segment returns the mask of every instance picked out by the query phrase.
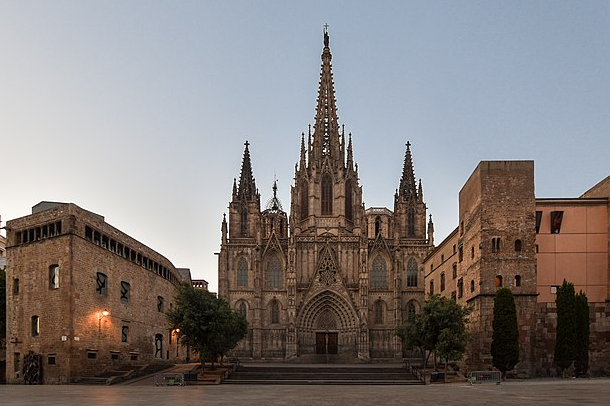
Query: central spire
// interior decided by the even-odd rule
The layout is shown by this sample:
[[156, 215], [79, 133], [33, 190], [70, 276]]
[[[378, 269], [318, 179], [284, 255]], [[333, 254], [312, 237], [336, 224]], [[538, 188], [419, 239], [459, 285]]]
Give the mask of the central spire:
[[324, 32], [324, 48], [321, 56], [322, 62], [316, 110], [313, 143], [313, 156], [310, 162], [320, 162], [325, 157], [329, 157], [335, 160], [340, 159], [343, 164], [342, 152], [340, 138], [332, 69], [331, 61], [332, 57], [329, 45], [329, 40], [328, 25], [325, 25]]

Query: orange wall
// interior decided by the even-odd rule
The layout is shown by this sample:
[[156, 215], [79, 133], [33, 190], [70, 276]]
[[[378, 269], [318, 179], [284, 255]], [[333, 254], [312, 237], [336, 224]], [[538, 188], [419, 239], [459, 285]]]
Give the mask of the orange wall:
[[[551, 292], [551, 287], [561, 285], [564, 279], [575, 284], [576, 293], [582, 290], [587, 295], [589, 302], [604, 302], [607, 297], [608, 269], [608, 219], [607, 204], [603, 202], [580, 199], [572, 201], [562, 200], [551, 200], [545, 201], [541, 199], [536, 201], [536, 210], [543, 213], [539, 231], [536, 237], [536, 243], [538, 248], [537, 259], [537, 285], [539, 302], [555, 302], [555, 294]], [[551, 235], [550, 224], [551, 211], [563, 211], [563, 218], [560, 233]]]

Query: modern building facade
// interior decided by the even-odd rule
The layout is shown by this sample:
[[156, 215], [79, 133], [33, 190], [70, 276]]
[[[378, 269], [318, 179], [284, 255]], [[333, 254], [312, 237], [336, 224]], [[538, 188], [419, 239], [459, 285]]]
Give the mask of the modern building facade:
[[222, 221], [222, 238], [219, 256], [219, 294], [247, 318], [249, 331], [236, 352], [239, 356], [257, 359], [292, 359], [363, 360], [400, 358], [402, 349], [394, 331], [407, 314], [418, 310], [424, 297], [422, 263], [433, 247], [432, 222], [428, 224], [421, 180], [415, 180], [410, 144], [407, 143], [402, 176], [399, 180], [393, 209], [363, 206], [363, 191], [358, 179], [358, 166], [354, 163], [352, 137], [338, 121], [328, 33], [324, 32], [322, 62], [314, 125], [301, 138], [301, 150], [295, 168], [289, 212], [284, 211], [274, 183], [272, 197], [266, 207], [261, 207], [259, 192], [253, 175], [249, 145], [246, 141], [239, 181], [235, 180], [228, 214]]
[[578, 198], [543, 199], [534, 197], [534, 161], [483, 161], [477, 167], [461, 190], [459, 196], [459, 226], [424, 260], [426, 294], [438, 294], [455, 299], [458, 303], [470, 306], [473, 310], [470, 320], [471, 339], [465, 362], [468, 369], [487, 369], [492, 365], [491, 346], [494, 294], [499, 287], [509, 287], [512, 291], [517, 305], [520, 345], [520, 362], [516, 368], [516, 373], [523, 376], [545, 376], [554, 374], [553, 357], [556, 323], [555, 292], [564, 279], [574, 284], [576, 292], [582, 291], [587, 295], [591, 310], [591, 371], [594, 375], [610, 372], [610, 360], [607, 339], [610, 329], [608, 317], [609, 289], [609, 255], [610, 231], [609, 224], [610, 176]]
[[168, 259], [108, 224], [102, 216], [83, 209], [71, 203], [42, 202], [32, 208], [31, 215], [12, 220], [7, 223], [7, 382], [18, 383], [33, 379], [30, 375], [37, 371], [37, 379], [44, 383], [69, 383], [82, 376], [94, 376], [105, 370], [123, 368], [129, 365], [174, 361], [179, 355], [179, 347], [174, 333], [168, 326], [164, 311], [171, 307], [179, 282], [191, 283], [188, 269], [176, 269]]

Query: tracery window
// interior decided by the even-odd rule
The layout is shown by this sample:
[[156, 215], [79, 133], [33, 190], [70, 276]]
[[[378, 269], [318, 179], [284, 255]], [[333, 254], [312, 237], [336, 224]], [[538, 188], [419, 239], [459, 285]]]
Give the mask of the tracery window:
[[417, 281], [418, 277], [417, 276], [418, 272], [417, 267], [417, 262], [414, 258], [410, 258], [407, 263], [407, 270], [406, 274], [407, 276], [407, 287], [417, 287]]
[[266, 275], [266, 286], [269, 288], [280, 288], [282, 284], [281, 281], [281, 275], [282, 267], [280, 259], [277, 255], [272, 255], [267, 264]]
[[237, 285], [240, 286], [248, 286], [248, 266], [247, 262], [245, 258], [241, 257], [238, 262], [237, 277]]
[[387, 280], [387, 269], [386, 262], [381, 255], [378, 255], [373, 262], [372, 266], [371, 279], [371, 287], [380, 289], [387, 288], [388, 285]]
[[321, 187], [322, 185], [321, 202], [321, 215], [332, 215], [332, 181], [331, 177], [326, 173], [322, 178], [322, 182]]
[[154, 341], [155, 349], [155, 358], [162, 359], [163, 357], [163, 335], [161, 334], [156, 334], [155, 337], [155, 343]]
[[245, 303], [246, 302], [241, 302], [238, 309], [239, 313], [244, 317], [244, 320], [247, 316], [247, 307]]
[[107, 277], [105, 274], [98, 272], [96, 275], [96, 291], [98, 295], [107, 295]]

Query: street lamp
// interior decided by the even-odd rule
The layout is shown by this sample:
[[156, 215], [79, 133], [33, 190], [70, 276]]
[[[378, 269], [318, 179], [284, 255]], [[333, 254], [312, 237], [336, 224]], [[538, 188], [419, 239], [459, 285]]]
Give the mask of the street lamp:
[[101, 332], [101, 322], [103, 318], [109, 316], [110, 313], [109, 312], [107, 309], [104, 309], [100, 314], [98, 320], [98, 331]]

